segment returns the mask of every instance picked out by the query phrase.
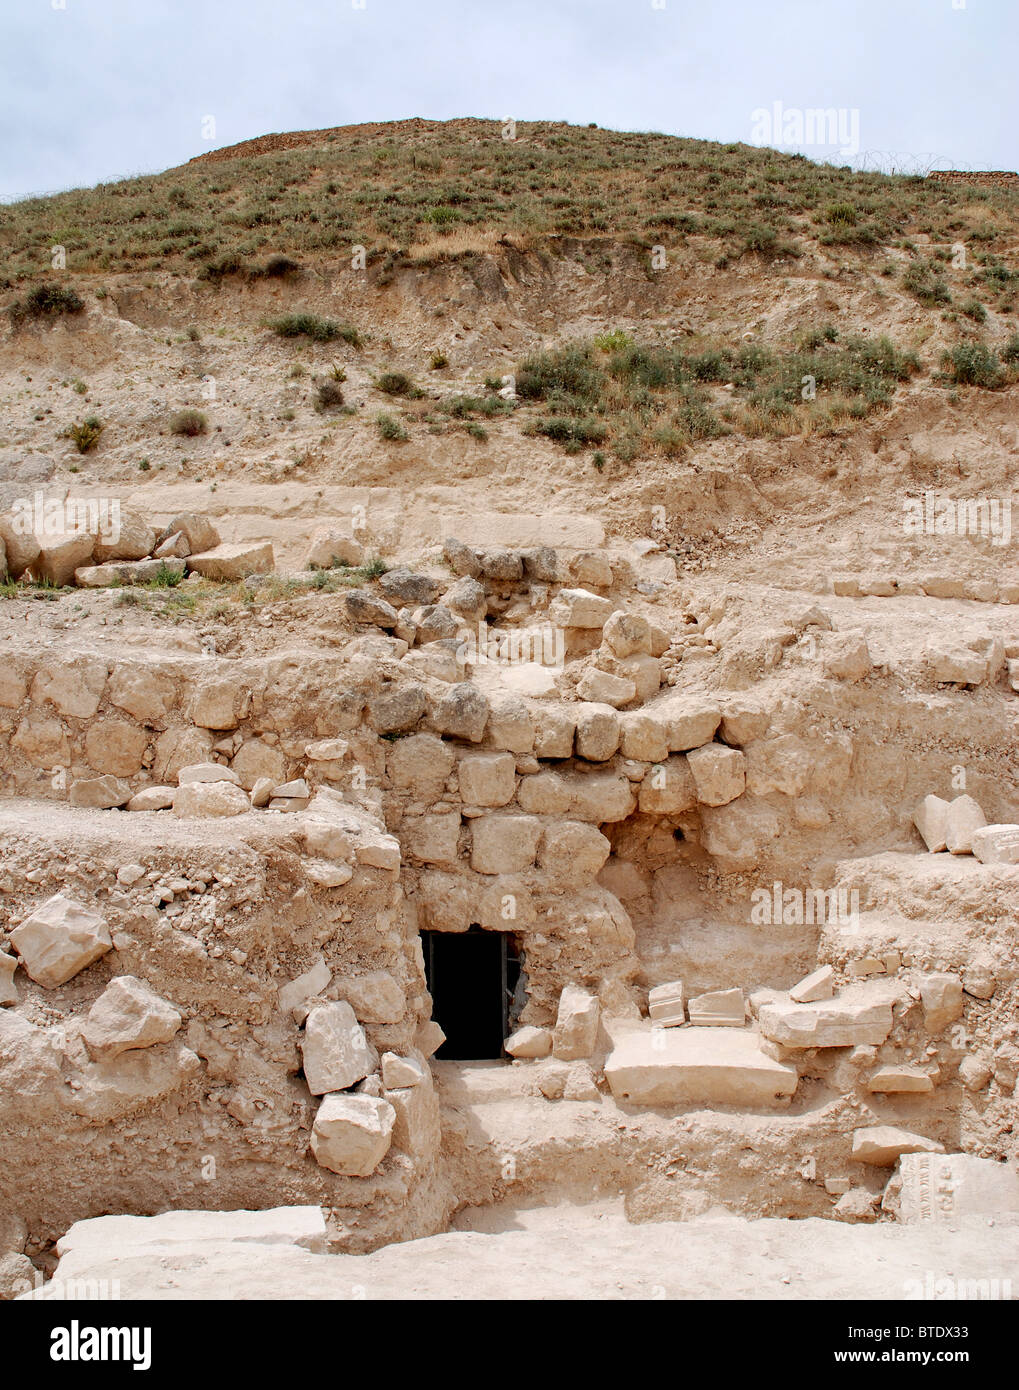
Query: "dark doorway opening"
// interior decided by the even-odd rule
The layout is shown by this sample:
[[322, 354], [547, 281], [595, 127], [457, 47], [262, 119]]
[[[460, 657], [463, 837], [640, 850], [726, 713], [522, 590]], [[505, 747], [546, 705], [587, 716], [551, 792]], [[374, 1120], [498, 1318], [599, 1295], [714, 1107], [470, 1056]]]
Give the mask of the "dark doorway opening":
[[482, 1060], [503, 1058], [503, 1043], [511, 1031], [520, 1006], [521, 963], [515, 940], [508, 934], [472, 926], [464, 933], [425, 931], [422, 936], [427, 986], [433, 1001], [432, 1015], [447, 1037], [435, 1055], [438, 1060]]

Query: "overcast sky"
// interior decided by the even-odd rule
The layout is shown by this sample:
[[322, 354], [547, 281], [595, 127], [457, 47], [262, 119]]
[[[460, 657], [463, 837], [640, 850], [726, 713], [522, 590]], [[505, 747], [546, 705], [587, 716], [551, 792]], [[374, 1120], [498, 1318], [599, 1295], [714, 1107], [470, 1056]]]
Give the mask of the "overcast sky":
[[[196, 153], [270, 132], [419, 116], [548, 119], [799, 148], [810, 157], [881, 164], [1016, 169], [1019, 143], [1019, 0], [97, 0], [95, 0], [0, 0], [0, 197], [81, 186], [181, 164]], [[795, 113], [821, 107], [842, 110], [850, 156], [843, 160], [835, 146], [796, 140]], [[793, 124], [773, 134], [775, 102]]]

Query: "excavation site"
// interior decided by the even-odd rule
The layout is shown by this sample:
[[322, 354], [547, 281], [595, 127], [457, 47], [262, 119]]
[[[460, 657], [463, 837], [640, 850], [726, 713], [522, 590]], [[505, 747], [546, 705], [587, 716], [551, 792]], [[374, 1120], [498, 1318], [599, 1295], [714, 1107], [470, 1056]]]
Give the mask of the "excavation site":
[[208, 151], [166, 172], [0, 206], [0, 1297], [20, 1304], [57, 1299], [1010, 1299], [1019, 1288], [1019, 787], [1019, 571], [1010, 505], [1019, 456], [1019, 178], [869, 173], [763, 147], [537, 121], [410, 119], [277, 134]]

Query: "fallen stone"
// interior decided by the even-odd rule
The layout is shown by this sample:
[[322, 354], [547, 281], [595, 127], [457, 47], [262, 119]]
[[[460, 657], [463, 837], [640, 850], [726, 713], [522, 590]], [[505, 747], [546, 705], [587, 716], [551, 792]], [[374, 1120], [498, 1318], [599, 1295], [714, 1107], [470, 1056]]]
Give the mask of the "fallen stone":
[[891, 1094], [904, 1093], [931, 1093], [934, 1089], [934, 1083], [930, 1074], [920, 1066], [908, 1064], [893, 1064], [878, 1069], [870, 1078], [867, 1084], [870, 1092]]
[[127, 811], [158, 811], [171, 808], [173, 804], [176, 788], [169, 786], [152, 786], [144, 789], [131, 796], [126, 805]]
[[477, 552], [456, 538], [450, 537], [443, 542], [443, 555], [455, 575], [477, 579], [482, 572], [481, 561]]
[[173, 558], [153, 558], [133, 561], [108, 561], [99, 565], [78, 567], [74, 573], [74, 583], [80, 587], [98, 588], [125, 585], [135, 585], [149, 582], [162, 573], [184, 575], [185, 563], [183, 559]]
[[414, 1087], [425, 1081], [427, 1072], [426, 1066], [416, 1058], [403, 1056], [392, 1052], [387, 1052], [382, 1055], [381, 1062], [382, 1083], [386, 1090]]
[[182, 767], [178, 773], [178, 784], [182, 786], [190, 784], [224, 782], [239, 786], [240, 778], [236, 771], [226, 765], [215, 763], [201, 763]]
[[639, 1031], [622, 1036], [605, 1062], [605, 1077], [616, 1100], [645, 1105], [673, 1105], [693, 1103], [706, 1105], [767, 1106], [792, 1095], [797, 1085], [797, 1069], [761, 1053], [755, 1035], [750, 1031], [689, 1028]]
[[578, 629], [595, 630], [602, 629], [617, 606], [611, 601], [581, 588], [561, 590], [549, 606], [549, 619], [555, 626], [567, 629]]
[[946, 841], [948, 850], [954, 854], [967, 854], [972, 852], [972, 836], [975, 831], [986, 826], [986, 817], [978, 803], [971, 796], [963, 795], [956, 798], [949, 804], [946, 825]]
[[320, 954], [313, 965], [306, 971], [278, 989], [277, 1002], [281, 1012], [288, 1013], [309, 999], [324, 992], [331, 982], [331, 972]]
[[852, 1158], [856, 1161], [880, 1167], [891, 1167], [903, 1154], [930, 1153], [944, 1153], [944, 1147], [941, 1143], [896, 1127], [883, 1125], [866, 1127], [854, 1130], [852, 1144]]
[[405, 567], [398, 567], [380, 576], [377, 584], [387, 600], [394, 605], [428, 605], [434, 603], [441, 586], [429, 576], [414, 573]]
[[74, 532], [64, 536], [47, 538], [40, 542], [41, 546], [40, 553], [32, 565], [32, 572], [37, 579], [57, 587], [64, 587], [72, 582], [76, 570], [84, 566], [91, 559], [96, 538], [87, 532]]
[[651, 654], [652, 647], [651, 628], [647, 620], [639, 615], [630, 614], [620, 610], [610, 615], [603, 627], [603, 640], [617, 658], [625, 658], [638, 653]]
[[212, 782], [197, 782], [178, 787], [174, 793], [172, 807], [174, 814], [181, 818], [207, 818], [230, 817], [248, 812], [251, 804], [247, 795], [240, 787], [227, 780]]
[[552, 1035], [549, 1029], [526, 1025], [516, 1030], [506, 1041], [504, 1045], [505, 1050], [510, 1056], [520, 1059], [532, 1059], [548, 1057], [552, 1047]]
[[958, 976], [948, 973], [932, 973], [921, 977], [920, 988], [926, 1030], [933, 1036], [937, 1035], [949, 1024], [961, 1016], [964, 1006], [962, 981]]
[[72, 782], [69, 793], [69, 801], [72, 806], [89, 808], [108, 809], [118, 808], [126, 804], [131, 798], [132, 793], [129, 784], [108, 774], [97, 778], [82, 779]]
[[991, 824], [975, 829], [971, 834], [971, 850], [980, 863], [1010, 865], [1019, 864], [1019, 824]]
[[913, 813], [913, 822], [930, 852], [941, 852], [947, 849], [947, 827], [950, 802], [935, 795], [928, 795], [919, 802]]
[[152, 553], [154, 559], [186, 559], [191, 553], [191, 548], [186, 536], [181, 530], [172, 534], [155, 547]]
[[337, 985], [337, 995], [350, 1004], [359, 1022], [370, 1024], [398, 1024], [406, 1015], [407, 1003], [404, 991], [393, 975], [386, 971], [377, 970], [354, 976], [342, 977]]
[[684, 988], [681, 981], [674, 981], [654, 987], [649, 991], [648, 998], [649, 1017], [654, 1026], [662, 1028], [678, 1026], [686, 1021], [684, 1001]]
[[188, 571], [217, 582], [234, 582], [242, 580], [251, 575], [271, 572], [274, 567], [274, 557], [272, 543], [267, 542], [247, 544], [221, 544], [212, 549], [198, 553], [192, 553], [186, 560]]
[[590, 1056], [595, 1051], [600, 1018], [600, 1007], [598, 999], [580, 986], [570, 984], [563, 989], [560, 996], [556, 1022], [553, 1034], [553, 1053], [556, 1058], [563, 1061], [581, 1060]]
[[988, 666], [987, 658], [965, 649], [945, 649], [931, 653], [930, 660], [935, 681], [951, 684], [978, 685], [986, 679]]
[[393, 605], [369, 591], [354, 589], [346, 593], [344, 600], [347, 615], [353, 623], [370, 624], [386, 629], [397, 627], [399, 616]]
[[0, 950], [0, 1006], [13, 1005], [19, 1002], [18, 992], [14, 984], [14, 976], [18, 963], [16, 958]]
[[309, 1089], [314, 1096], [344, 1090], [374, 1071], [374, 1058], [363, 1031], [349, 1003], [340, 1001], [316, 1005], [309, 1013], [301, 1043], [305, 1076]]
[[47, 988], [58, 988], [112, 948], [112, 941], [105, 922], [99, 915], [72, 899], [58, 893], [38, 907], [9, 936], [29, 977]]
[[162, 535], [183, 534], [192, 553], [206, 553], [215, 550], [220, 544], [220, 535], [208, 516], [203, 514], [183, 513], [173, 517]]
[[129, 1049], [144, 1048], [169, 1041], [181, 1026], [182, 1018], [180, 1012], [137, 978], [129, 975], [114, 978], [92, 1006], [82, 1029], [82, 1035], [90, 1055], [96, 1060], [113, 1059]]
[[623, 679], [597, 668], [590, 668], [581, 678], [577, 685], [577, 695], [585, 701], [610, 705], [616, 709], [636, 699], [637, 689], [633, 681]]
[[793, 1003], [808, 1003], [832, 999], [834, 992], [834, 972], [831, 966], [823, 966], [800, 981], [788, 994]]
[[317, 531], [313, 536], [305, 562], [306, 569], [327, 569], [339, 566], [361, 566], [365, 557], [364, 547], [354, 538], [332, 528], [325, 528]]
[[796, 1003], [780, 998], [762, 1005], [757, 1016], [762, 1036], [786, 1047], [805, 1048], [877, 1045], [885, 1041], [891, 1031], [893, 1020], [891, 1003], [886, 990], [875, 996], [870, 985], [851, 986], [838, 998], [807, 1003]]
[[392, 1105], [386, 1100], [366, 1095], [351, 1096], [328, 1094], [322, 1102], [316, 1114], [311, 1139], [311, 1149], [318, 1163], [333, 1172], [345, 1176], [368, 1176], [375, 1171], [390, 1148], [396, 1113]]
[[894, 1207], [895, 1219], [906, 1224], [924, 1223], [947, 1224], [970, 1215], [989, 1216], [1019, 1214], [1019, 1175], [1005, 1163], [970, 1154], [954, 1153], [936, 1155], [904, 1151], [899, 1161], [897, 1198]]
[[746, 1013], [744, 997], [741, 989], [732, 989], [707, 992], [691, 998], [688, 1004], [689, 1018], [691, 1025], [706, 1027], [744, 1027], [746, 1020]]
[[590, 1066], [585, 1062], [580, 1061], [570, 1066], [565, 1080], [562, 1098], [579, 1102], [598, 1101], [600, 1097], [595, 1076]]

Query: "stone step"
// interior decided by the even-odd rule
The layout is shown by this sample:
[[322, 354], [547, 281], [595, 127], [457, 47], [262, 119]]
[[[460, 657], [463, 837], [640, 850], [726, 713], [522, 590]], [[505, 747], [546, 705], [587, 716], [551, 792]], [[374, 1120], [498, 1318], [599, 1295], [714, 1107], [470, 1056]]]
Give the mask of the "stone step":
[[696, 1104], [750, 1107], [787, 1102], [797, 1086], [797, 1069], [766, 1056], [760, 1051], [758, 1035], [750, 1029], [720, 1029], [713, 1026], [633, 1031], [618, 1040], [605, 1065], [605, 1075], [615, 1099], [633, 1104], [658, 1105]]

